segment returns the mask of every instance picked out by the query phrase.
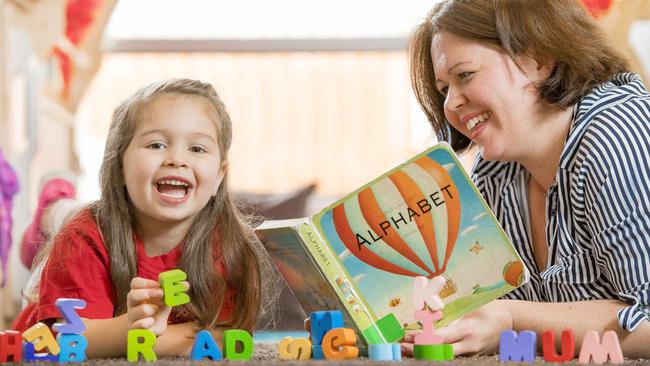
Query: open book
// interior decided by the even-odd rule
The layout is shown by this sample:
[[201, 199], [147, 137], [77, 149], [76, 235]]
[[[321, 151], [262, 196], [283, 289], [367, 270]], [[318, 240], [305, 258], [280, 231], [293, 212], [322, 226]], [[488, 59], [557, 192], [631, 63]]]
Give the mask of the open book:
[[338, 309], [344, 313], [346, 326], [355, 329], [365, 343], [392, 343], [399, 340], [407, 330], [421, 329], [421, 325], [414, 319], [413, 290], [414, 277], [424, 276], [430, 279], [441, 274], [447, 281], [440, 295], [445, 305], [442, 318], [435, 326], [443, 326], [484, 304], [509, 292], [528, 280], [529, 275], [519, 256], [450, 147], [445, 142], [428, 149], [310, 217], [290, 220], [266, 221], [256, 230], [278, 269], [306, 312]]

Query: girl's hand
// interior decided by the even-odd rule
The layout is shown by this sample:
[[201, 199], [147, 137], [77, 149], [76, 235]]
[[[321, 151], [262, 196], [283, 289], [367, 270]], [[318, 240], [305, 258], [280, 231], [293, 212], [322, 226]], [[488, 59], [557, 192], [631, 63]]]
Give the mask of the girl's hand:
[[[494, 300], [451, 324], [435, 331], [443, 337], [444, 343], [453, 345], [454, 355], [481, 354], [498, 352], [500, 333], [504, 330], [513, 329], [513, 321], [507, 301], [501, 300]], [[421, 331], [417, 331], [406, 334], [402, 344], [402, 351], [412, 356], [414, 337]]]
[[147, 329], [153, 332], [156, 336], [160, 336], [166, 330], [168, 318], [171, 312], [171, 307], [165, 305], [163, 300], [164, 294], [162, 289], [157, 281], [136, 277], [131, 282], [131, 289], [127, 295], [127, 315], [128, 329]]

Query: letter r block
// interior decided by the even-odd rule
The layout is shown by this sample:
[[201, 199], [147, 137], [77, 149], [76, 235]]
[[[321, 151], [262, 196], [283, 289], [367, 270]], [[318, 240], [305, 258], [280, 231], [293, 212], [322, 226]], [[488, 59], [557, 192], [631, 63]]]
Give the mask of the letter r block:
[[179, 306], [190, 302], [190, 298], [186, 293], [186, 288], [181, 282], [187, 279], [186, 273], [179, 269], [176, 269], [164, 272], [159, 274], [159, 282], [164, 292], [164, 301], [167, 306]]

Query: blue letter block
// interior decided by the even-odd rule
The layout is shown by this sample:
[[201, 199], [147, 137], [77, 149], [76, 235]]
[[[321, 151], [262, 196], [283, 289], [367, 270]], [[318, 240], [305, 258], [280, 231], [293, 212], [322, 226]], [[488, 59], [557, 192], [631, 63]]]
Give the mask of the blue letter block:
[[500, 339], [500, 352], [499, 357], [501, 361], [515, 361], [532, 362], [535, 360], [536, 352], [536, 333], [532, 331], [521, 331], [518, 336], [515, 331], [509, 330], [501, 332]]
[[211, 333], [207, 330], [201, 330], [196, 336], [190, 355], [190, 360], [194, 360], [196, 361], [201, 360], [207, 357], [214, 361], [218, 361], [222, 359], [222, 354], [217, 345]]

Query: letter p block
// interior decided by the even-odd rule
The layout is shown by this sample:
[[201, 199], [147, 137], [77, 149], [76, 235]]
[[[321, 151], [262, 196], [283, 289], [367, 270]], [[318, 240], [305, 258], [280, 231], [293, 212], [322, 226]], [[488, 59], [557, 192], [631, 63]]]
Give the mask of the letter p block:
[[164, 272], [159, 274], [159, 282], [164, 292], [164, 303], [170, 307], [182, 305], [190, 302], [190, 298], [186, 293], [186, 288], [181, 282], [187, 279], [186, 273], [179, 269], [176, 269]]

